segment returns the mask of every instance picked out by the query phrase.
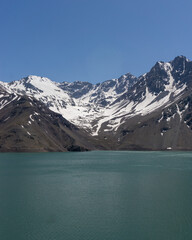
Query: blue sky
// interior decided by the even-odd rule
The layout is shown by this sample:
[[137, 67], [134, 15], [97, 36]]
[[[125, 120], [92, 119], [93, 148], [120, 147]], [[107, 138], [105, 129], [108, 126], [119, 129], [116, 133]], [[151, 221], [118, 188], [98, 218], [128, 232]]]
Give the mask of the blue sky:
[[164, 0], [160, 1], [150, 0], [136, 0], [132, 1], [126, 0], [19, 0], [1, 0], [0, 9], [0, 81], [10, 81], [17, 80], [28, 75], [34, 75], [45, 76], [55, 81], [88, 81], [94, 83], [100, 82], [112, 78], [116, 78], [125, 73], [130, 72], [137, 76], [149, 71], [156, 61], [168, 61], [179, 55], [184, 55], [192, 60], [192, 16], [191, 12], [192, 8], [192, 0]]

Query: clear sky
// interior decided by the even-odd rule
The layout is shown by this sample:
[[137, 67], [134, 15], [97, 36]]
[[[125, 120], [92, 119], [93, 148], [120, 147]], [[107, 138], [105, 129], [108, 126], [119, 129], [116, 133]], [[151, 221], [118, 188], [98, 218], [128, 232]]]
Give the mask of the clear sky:
[[183, 55], [192, 60], [192, 0], [135, 0], [131, 1], [127, 0], [0, 0], [0, 81], [13, 81], [29, 75], [35, 75], [44, 76], [56, 81], [88, 81], [94, 83], [101, 82], [112, 78], [116, 78], [125, 73], [130, 72], [137, 76], [149, 71], [156, 61], [168, 61], [179, 55]]

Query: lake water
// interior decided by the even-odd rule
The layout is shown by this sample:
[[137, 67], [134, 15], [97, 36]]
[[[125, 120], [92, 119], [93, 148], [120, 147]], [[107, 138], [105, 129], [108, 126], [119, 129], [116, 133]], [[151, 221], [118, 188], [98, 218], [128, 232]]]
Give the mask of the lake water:
[[17, 153], [0, 153], [0, 240], [6, 240], [192, 240], [192, 152], [110, 152], [99, 151], [97, 152], [69, 153]]

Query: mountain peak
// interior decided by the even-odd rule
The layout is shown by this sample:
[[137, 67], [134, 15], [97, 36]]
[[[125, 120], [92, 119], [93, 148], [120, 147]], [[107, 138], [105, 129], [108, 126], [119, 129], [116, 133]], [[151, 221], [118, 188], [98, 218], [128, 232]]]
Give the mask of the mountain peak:
[[155, 74], [153, 73], [160, 75], [164, 74], [164, 72], [166, 72], [170, 70], [171, 70], [172, 66], [170, 62], [169, 62], [157, 61], [159, 62], [155, 62], [157, 63], [153, 66], [148, 74]]
[[166, 72], [174, 69], [176, 72], [181, 71], [183, 72], [185, 68], [187, 63], [191, 63], [191, 61], [184, 56], [182, 55], [176, 57], [171, 61], [167, 62], [161, 61], [156, 62], [156, 63], [152, 68], [150, 72], [157, 72], [159, 74], [161, 70], [162, 73], [162, 70]]
[[39, 81], [43, 82], [50, 81], [52, 82], [50, 79], [45, 77], [33, 75], [30, 75], [25, 78], [23, 79], [34, 81]]
[[188, 59], [183, 55], [178, 55], [180, 56], [175, 57], [173, 61], [178, 60], [180, 59], [181, 61], [181, 59], [187, 61], [191, 61]]
[[184, 56], [180, 55], [182, 56], [177, 56], [174, 60], [170, 62], [173, 67], [174, 72], [177, 74], [182, 74], [182, 75], [186, 73], [188, 74], [191, 70], [192, 64], [192, 62]]
[[178, 57], [174, 58], [174, 60], [170, 62], [173, 66], [176, 66], [183, 65], [183, 63], [192, 62], [184, 56], [180, 55], [182, 56], [176, 56]]

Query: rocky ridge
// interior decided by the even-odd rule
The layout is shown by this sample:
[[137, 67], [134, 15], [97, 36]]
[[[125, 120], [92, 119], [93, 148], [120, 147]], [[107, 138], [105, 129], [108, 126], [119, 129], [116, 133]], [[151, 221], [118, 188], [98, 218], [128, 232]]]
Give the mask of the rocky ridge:
[[[78, 130], [77, 137], [73, 131], [73, 145], [81, 147], [78, 149], [113, 149], [164, 150], [168, 149], [191, 150], [192, 146], [190, 139], [192, 140], [192, 99], [191, 89], [192, 85], [192, 62], [183, 56], [178, 56], [173, 61], [167, 62], [157, 62], [149, 72], [137, 78], [129, 73], [121, 76], [120, 78], [110, 80], [97, 84], [93, 84], [86, 82], [75, 82], [71, 83], [65, 82], [60, 83], [54, 82], [47, 78], [35, 76], [29, 76], [20, 80], [9, 83], [0, 82], [0, 116], [4, 114], [5, 109], [17, 106], [21, 98], [25, 98], [26, 102], [37, 101], [46, 111], [51, 112], [64, 119]], [[67, 144], [64, 148], [62, 143], [62, 147], [57, 149], [61, 151], [68, 150]], [[37, 109], [32, 112], [36, 112], [40, 115], [44, 113]], [[44, 145], [44, 151], [54, 150], [54, 148], [47, 149]], [[66, 140], [58, 139], [58, 144]], [[83, 139], [83, 144], [78, 144], [82, 141], [77, 139]], [[49, 119], [49, 123], [52, 124], [53, 120]], [[59, 124], [58, 131], [62, 128]], [[36, 124], [35, 120], [31, 125]], [[24, 105], [19, 108], [23, 109]], [[23, 114], [27, 111], [23, 110]]]

